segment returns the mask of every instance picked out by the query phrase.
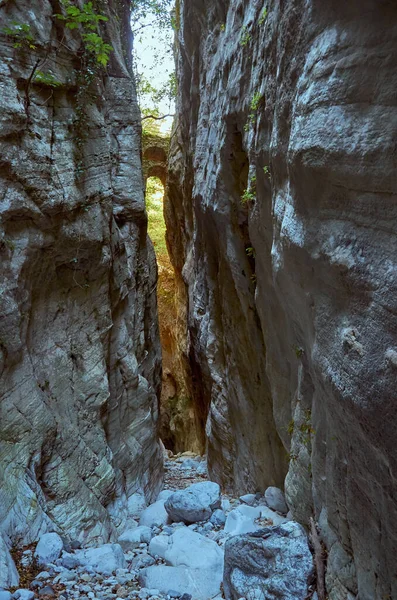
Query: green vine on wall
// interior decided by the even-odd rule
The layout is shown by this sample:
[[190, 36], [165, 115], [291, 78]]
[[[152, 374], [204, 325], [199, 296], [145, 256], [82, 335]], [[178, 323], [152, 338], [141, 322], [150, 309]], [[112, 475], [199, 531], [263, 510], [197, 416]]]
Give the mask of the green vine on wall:
[[[63, 11], [54, 15], [57, 20], [64, 22], [66, 29], [79, 31], [83, 45], [80, 68], [76, 72], [76, 83], [78, 88], [75, 126], [77, 147], [81, 150], [82, 145], [87, 133], [84, 127], [86, 123], [86, 107], [89, 94], [89, 88], [101, 69], [106, 67], [113, 49], [111, 45], [105, 42], [99, 31], [100, 22], [108, 22], [108, 17], [95, 10], [94, 2], [90, 1], [83, 4], [81, 8], [73, 4], [71, 0], [59, 0]], [[32, 84], [44, 86], [53, 89], [63, 87], [63, 83], [57, 79], [51, 70], [42, 70], [46, 63], [51, 49], [51, 39], [44, 46], [35, 39], [30, 24], [13, 21], [7, 26], [2, 28], [2, 33], [11, 38], [15, 49], [25, 52], [36, 52], [40, 44], [45, 53], [44, 58], [38, 58], [35, 63], [25, 85], [25, 109], [29, 124], [30, 118], [29, 112], [30, 102], [30, 88]], [[62, 39], [54, 50], [57, 51], [61, 45], [67, 48]], [[77, 165], [77, 171], [81, 171], [81, 165]]]

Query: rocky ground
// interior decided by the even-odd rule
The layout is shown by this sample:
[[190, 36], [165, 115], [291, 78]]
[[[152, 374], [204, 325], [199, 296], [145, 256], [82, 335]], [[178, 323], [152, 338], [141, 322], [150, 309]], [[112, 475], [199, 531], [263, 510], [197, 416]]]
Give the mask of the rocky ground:
[[82, 548], [78, 542], [66, 543], [56, 532], [44, 534], [37, 545], [14, 553], [20, 575], [20, 588], [0, 591], [0, 600], [31, 600], [35, 598], [67, 600], [86, 598], [93, 600], [160, 600], [165, 599], [200, 600], [230, 598], [304, 600], [312, 597], [313, 563], [306, 535], [301, 526], [288, 518], [288, 509], [281, 491], [271, 487], [263, 494], [248, 494], [239, 498], [232, 498], [221, 494], [219, 486], [207, 480], [205, 460], [188, 452], [179, 456], [167, 458], [164, 488], [155, 503], [146, 508], [141, 497], [136, 496], [131, 503], [131, 517], [129, 528], [120, 535], [117, 542], [96, 547]]

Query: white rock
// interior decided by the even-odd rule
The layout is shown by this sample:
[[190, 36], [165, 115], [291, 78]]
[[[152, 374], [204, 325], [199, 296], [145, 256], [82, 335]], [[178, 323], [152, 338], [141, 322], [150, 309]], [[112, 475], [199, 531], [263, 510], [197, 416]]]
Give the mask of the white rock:
[[279, 488], [275, 487], [268, 487], [264, 495], [266, 503], [271, 509], [279, 512], [286, 515], [288, 511], [288, 507], [286, 503], [284, 494]]
[[91, 567], [95, 572], [108, 575], [114, 572], [119, 568], [126, 568], [127, 566], [121, 546], [118, 544], [106, 544], [97, 548], [90, 548], [76, 552], [75, 556], [80, 566]]
[[157, 498], [157, 501], [162, 500], [165, 502], [174, 492], [175, 491], [169, 490], [164, 490], [160, 492]]
[[173, 521], [182, 521], [186, 523], [193, 523], [209, 519], [215, 509], [220, 507], [221, 503], [220, 488], [218, 484], [210, 481], [193, 484], [184, 490], [173, 493], [165, 502], [165, 508], [169, 515]]
[[160, 500], [154, 503], [144, 510], [141, 514], [139, 524], [142, 526], [152, 527], [156, 526], [158, 527], [167, 524], [169, 521], [169, 517], [164, 505], [166, 501]]
[[15, 565], [5, 540], [0, 533], [0, 588], [7, 588], [17, 586], [19, 583], [19, 576]]
[[149, 545], [149, 554], [154, 557], [158, 556], [163, 558], [168, 548], [169, 544], [170, 536], [166, 535], [160, 535], [154, 537], [151, 541]]
[[0, 591], [0, 600], [11, 600], [11, 593], [8, 591]]
[[221, 509], [226, 512], [227, 510], [228, 512], [231, 508], [231, 504], [229, 499], [227, 498], [222, 498], [221, 503]]
[[152, 531], [150, 527], [143, 526], [139, 526], [139, 527], [125, 531], [118, 539], [118, 542], [122, 548], [125, 553], [136, 548], [143, 542], [149, 543], [153, 536]]
[[138, 517], [147, 506], [145, 498], [143, 492], [136, 492], [128, 498], [127, 504], [128, 506], [128, 514], [133, 517]]
[[239, 500], [245, 504], [252, 506], [254, 503], [256, 498], [255, 494], [246, 494], [242, 496], [240, 496]]
[[268, 525], [278, 525], [286, 522], [288, 520], [265, 506], [252, 507], [247, 505], [241, 505], [230, 512], [227, 516], [226, 522], [224, 530], [231, 535], [238, 535], [255, 531], [264, 526], [254, 522], [256, 518], [263, 518], [272, 522]]
[[249, 517], [245, 515], [238, 509], [233, 509], [227, 516], [224, 531], [231, 535], [237, 535], [251, 532], [255, 531], [260, 527], [254, 522], [254, 518]]
[[216, 509], [213, 513], [210, 519], [210, 522], [217, 527], [223, 527], [225, 524], [226, 520], [226, 516], [223, 510], [219, 509]]
[[161, 593], [167, 594], [170, 589], [181, 594], [191, 594], [193, 600], [207, 600], [219, 594], [223, 574], [222, 569], [191, 569], [184, 567], [173, 567], [161, 565], [150, 567], [141, 571], [139, 578], [139, 585], [149, 588], [154, 587], [158, 588]]
[[63, 542], [60, 536], [57, 533], [53, 532], [51, 533], [47, 533], [41, 536], [35, 550], [34, 556], [35, 556], [37, 560], [39, 565], [47, 565], [55, 562], [55, 560], [59, 558], [63, 549]]
[[217, 543], [193, 531], [186, 527], [181, 527], [174, 532], [172, 536], [158, 536], [153, 539], [149, 547], [149, 552], [152, 556], [155, 554], [164, 559], [169, 566], [185, 566], [191, 568], [199, 568], [203, 569], [214, 568], [223, 568], [223, 552]]

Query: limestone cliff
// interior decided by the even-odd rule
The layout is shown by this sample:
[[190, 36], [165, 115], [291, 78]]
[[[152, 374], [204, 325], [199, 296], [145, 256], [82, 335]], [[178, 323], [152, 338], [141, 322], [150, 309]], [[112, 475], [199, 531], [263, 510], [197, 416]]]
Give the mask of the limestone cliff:
[[167, 208], [168, 234], [179, 285], [180, 314], [188, 317], [180, 349], [190, 363], [197, 413], [208, 432], [208, 462], [211, 476], [228, 488], [253, 491], [284, 480], [288, 502], [295, 517], [306, 525], [313, 513], [328, 551], [327, 587], [329, 600], [397, 598], [397, 576], [394, 558], [397, 550], [396, 453], [396, 405], [394, 400], [397, 362], [396, 277], [396, 52], [396, 3], [385, 1], [294, 0], [261, 2], [257, 0], [180, 0], [176, 13], [177, 37], [178, 117], [171, 146]]
[[128, 517], [128, 497], [141, 489], [149, 500], [158, 491], [162, 470], [161, 455], [157, 438], [158, 393], [161, 380], [161, 361], [156, 311], [156, 274], [154, 253], [147, 239], [140, 151], [140, 119], [130, 64], [129, 1], [93, 2], [95, 10], [109, 19], [98, 23], [101, 40], [113, 47], [108, 64], [101, 67], [93, 50], [82, 42], [81, 27], [72, 30], [54, 15], [64, 13], [66, 4], [53, 0], [12, 0], [0, 3], [1, 36], [0, 41], [0, 211], [1, 215], [0, 354], [1, 391], [0, 412], [0, 530], [18, 543], [29, 543], [46, 530], [57, 529], [68, 537], [87, 542], [108, 540]]

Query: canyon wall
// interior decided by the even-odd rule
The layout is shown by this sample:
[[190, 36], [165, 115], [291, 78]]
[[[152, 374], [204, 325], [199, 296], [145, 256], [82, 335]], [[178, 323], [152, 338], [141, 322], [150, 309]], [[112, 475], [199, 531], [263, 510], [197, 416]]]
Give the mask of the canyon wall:
[[140, 118], [131, 70], [131, 44], [129, 24], [129, 1], [94, 2], [94, 9], [109, 18], [99, 24], [102, 40], [113, 47], [107, 66], [100, 66], [93, 52], [82, 43], [81, 28], [69, 29], [55, 15], [63, 10], [60, 2], [45, 0], [0, 2], [1, 31], [0, 100], [0, 211], [1, 215], [0, 354], [1, 391], [0, 414], [0, 531], [17, 543], [30, 543], [47, 530], [55, 530], [86, 543], [108, 541], [126, 522], [132, 508], [127, 501], [136, 492], [143, 492], [148, 500], [156, 495], [162, 478], [162, 459], [157, 437], [158, 398], [161, 384], [161, 356], [157, 321], [155, 256], [147, 235], [140, 152]]
[[295, 518], [307, 526], [313, 514], [328, 552], [326, 581], [329, 600], [397, 598], [397, 514], [396, 479], [397, 475], [395, 382], [397, 373], [396, 184], [396, 38], [397, 10], [394, 2], [369, 0], [336, 1], [271, 0], [265, 4], [257, 0], [180, 0], [176, 9], [178, 96], [177, 118], [171, 143], [167, 206], [168, 242], [178, 281], [180, 352], [189, 365], [197, 419], [208, 436], [208, 463], [211, 477], [233, 491], [255, 491], [271, 484], [284, 485], [288, 502]]

